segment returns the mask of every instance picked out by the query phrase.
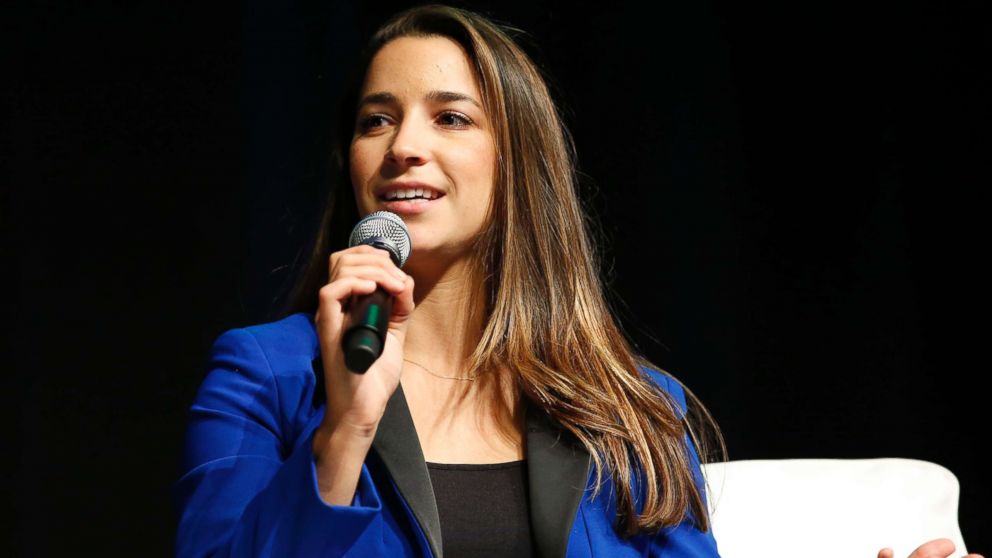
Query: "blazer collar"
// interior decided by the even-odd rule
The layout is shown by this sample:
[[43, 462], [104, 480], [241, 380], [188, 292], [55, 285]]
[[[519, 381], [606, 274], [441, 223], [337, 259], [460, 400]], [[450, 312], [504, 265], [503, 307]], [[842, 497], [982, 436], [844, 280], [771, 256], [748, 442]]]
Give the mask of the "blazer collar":
[[426, 536], [433, 555], [438, 558], [442, 557], [442, 542], [439, 515], [431, 481], [417, 433], [401, 385], [398, 385], [387, 405], [373, 441], [372, 449], [384, 464], [403, 498], [410, 508], [415, 519]]
[[[539, 556], [543, 558], [565, 558], [572, 526], [588, 481], [592, 461], [588, 452], [539, 408], [528, 401], [526, 405], [526, 447], [529, 490], [528, 495], [532, 530]], [[372, 445], [373, 450], [385, 466], [425, 535], [435, 557], [442, 558], [442, 541], [439, 516], [431, 481], [417, 433], [401, 386], [397, 386], [387, 405]], [[318, 384], [322, 384], [323, 372], [319, 356], [313, 361]]]
[[573, 522], [587, 485], [592, 464], [591, 457], [583, 445], [555, 422], [536, 405], [527, 400], [526, 411], [526, 438], [529, 490], [528, 495], [532, 530], [539, 556], [543, 558], [565, 558]]

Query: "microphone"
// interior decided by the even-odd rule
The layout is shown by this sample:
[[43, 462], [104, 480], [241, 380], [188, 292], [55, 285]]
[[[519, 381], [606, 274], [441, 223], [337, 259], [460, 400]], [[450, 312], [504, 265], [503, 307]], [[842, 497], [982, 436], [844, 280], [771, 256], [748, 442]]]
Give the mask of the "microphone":
[[[353, 297], [349, 304], [350, 324], [342, 337], [342, 342], [346, 367], [354, 373], [365, 373], [381, 354], [384, 346], [393, 299], [388, 292], [379, 287], [376, 291], [368, 295]], [[365, 244], [387, 251], [396, 267], [402, 267], [408, 259], [412, 248], [408, 229], [400, 217], [390, 211], [377, 211], [361, 219], [352, 230], [349, 240], [349, 247]]]

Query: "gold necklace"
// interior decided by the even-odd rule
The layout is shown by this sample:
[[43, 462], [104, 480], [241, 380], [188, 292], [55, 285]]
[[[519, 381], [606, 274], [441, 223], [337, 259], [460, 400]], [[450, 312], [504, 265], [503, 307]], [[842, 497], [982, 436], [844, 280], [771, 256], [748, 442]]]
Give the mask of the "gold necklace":
[[404, 358], [403, 360], [410, 363], [415, 365], [429, 373], [431, 375], [442, 379], [464, 381], [475, 381], [477, 376], [468, 377], [446, 376], [440, 375], [435, 373], [426, 367], [414, 361]]

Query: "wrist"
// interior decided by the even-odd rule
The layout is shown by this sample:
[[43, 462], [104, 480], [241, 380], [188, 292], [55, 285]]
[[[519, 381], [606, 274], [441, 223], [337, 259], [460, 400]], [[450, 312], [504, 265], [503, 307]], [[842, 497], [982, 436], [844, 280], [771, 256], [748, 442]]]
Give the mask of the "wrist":
[[358, 436], [347, 427], [343, 429], [322, 425], [314, 432], [312, 449], [318, 490], [323, 501], [330, 505], [347, 506], [352, 504], [363, 465], [375, 433]]
[[334, 452], [339, 454], [352, 448], [367, 451], [374, 439], [378, 424], [367, 425], [350, 423], [346, 421], [325, 419], [315, 432], [313, 440], [313, 446], [314, 454], [318, 457], [328, 451]]
[[334, 402], [329, 402], [325, 409], [325, 413], [321, 424], [319, 428], [329, 434], [333, 433], [341, 438], [351, 438], [358, 440], [374, 438], [380, 421], [385, 409], [385, 405], [380, 409], [376, 410], [360, 409], [348, 409], [345, 405]]

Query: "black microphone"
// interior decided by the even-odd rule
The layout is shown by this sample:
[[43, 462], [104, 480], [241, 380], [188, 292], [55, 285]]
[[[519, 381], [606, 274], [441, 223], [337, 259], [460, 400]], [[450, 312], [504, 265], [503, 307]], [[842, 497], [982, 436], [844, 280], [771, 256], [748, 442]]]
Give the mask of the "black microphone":
[[[350, 323], [342, 337], [345, 363], [348, 369], [356, 373], [365, 373], [381, 354], [385, 343], [392, 306], [392, 296], [380, 287], [372, 294], [355, 297], [350, 301], [348, 311], [350, 318]], [[392, 212], [380, 211], [368, 215], [357, 223], [353, 229], [349, 241], [349, 247], [365, 244], [387, 251], [396, 267], [402, 267], [408, 258], [412, 248], [408, 229], [400, 217]]]

